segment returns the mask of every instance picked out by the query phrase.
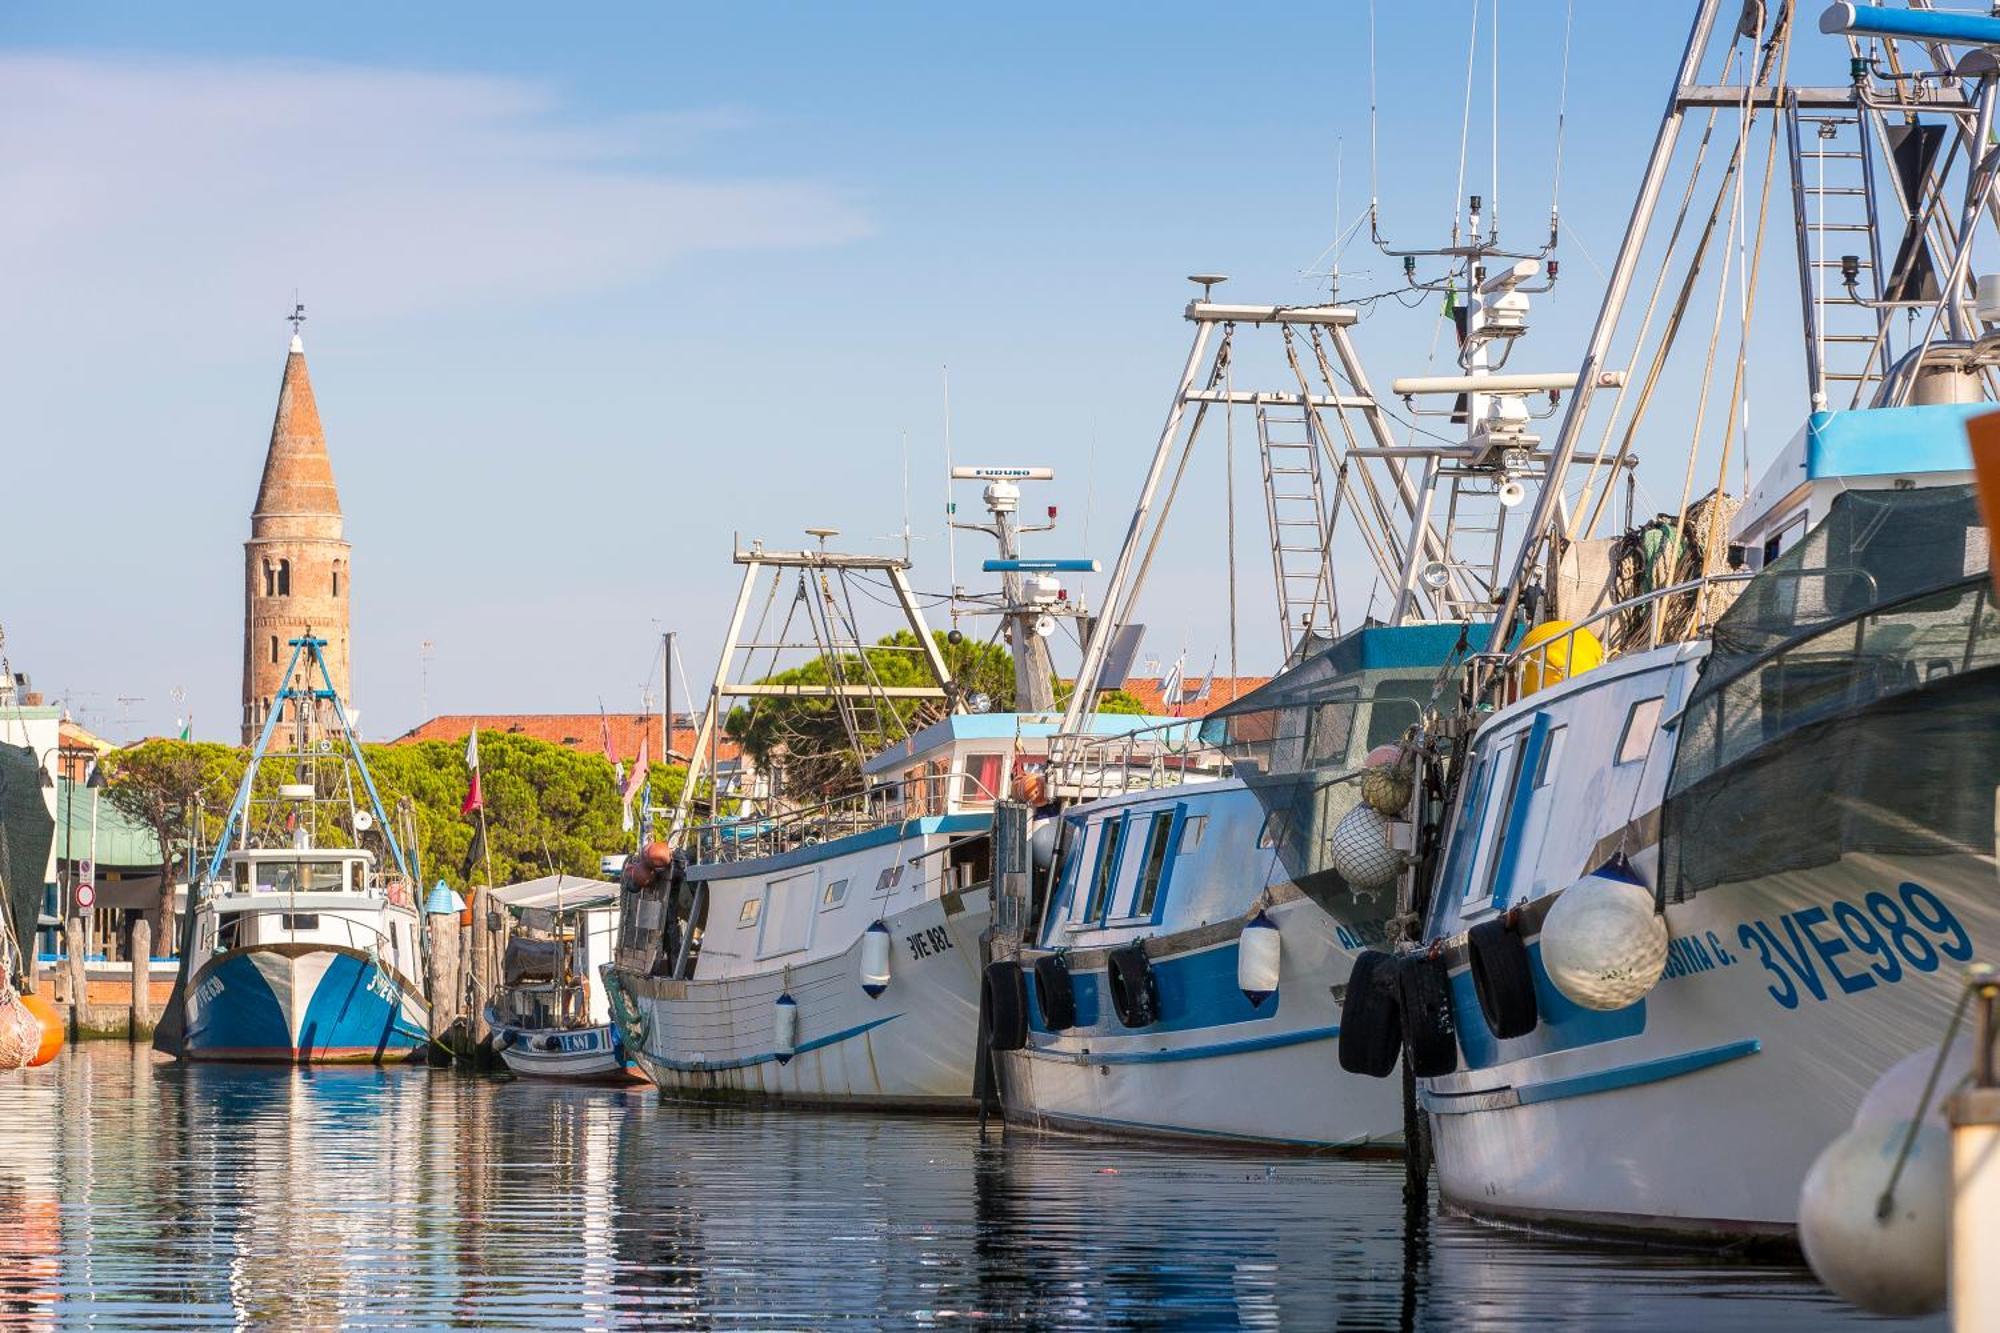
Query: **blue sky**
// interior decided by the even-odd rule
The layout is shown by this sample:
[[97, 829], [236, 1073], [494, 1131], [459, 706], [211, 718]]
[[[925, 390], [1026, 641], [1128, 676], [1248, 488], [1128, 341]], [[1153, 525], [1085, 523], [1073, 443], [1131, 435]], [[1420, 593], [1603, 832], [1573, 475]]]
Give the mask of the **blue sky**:
[[[371, 735], [395, 735], [429, 712], [636, 709], [661, 627], [679, 629], [689, 668], [706, 676], [733, 588], [731, 533], [792, 545], [808, 524], [839, 526], [846, 546], [882, 550], [902, 524], [901, 438], [909, 440], [919, 587], [943, 588], [940, 367], [949, 362], [958, 459], [1055, 464], [1065, 527], [1045, 549], [1110, 558], [1186, 347], [1184, 273], [1228, 271], [1233, 300], [1301, 302], [1324, 288], [1325, 248], [1369, 197], [1367, 6], [923, 6], [349, 5], [321, 7], [14, 4], [0, 18], [0, 241], [20, 277], [0, 327], [0, 436], [9, 442], [0, 616], [13, 665], [113, 736], [166, 731], [183, 688], [202, 736], [234, 735], [240, 670], [240, 563], [296, 288], [308, 307], [307, 350], [354, 543], [355, 692]], [[1563, 193], [1565, 284], [1538, 309], [1534, 368], [1573, 368], [1685, 31], [1684, 5], [1577, 4]], [[1380, 196], [1389, 228], [1406, 244], [1443, 239], [1457, 166], [1470, 3], [1382, 5], [1378, 41]], [[1565, 4], [1508, 0], [1503, 8], [1502, 217], [1507, 239], [1531, 248], [1545, 231]], [[1218, 473], [1189, 500], [1151, 586], [1148, 654], [1202, 670], [1226, 642]], [[1437, 320], [1429, 305], [1364, 324], [1360, 342], [1376, 379], [1423, 369]], [[1242, 510], [1243, 670], [1268, 669], [1276, 652], [1255, 506]], [[1345, 253], [1346, 292], [1376, 291], [1395, 275], [1361, 240]], [[1468, 188], [1489, 191], [1482, 52]], [[1343, 596], [1365, 603], [1371, 578], [1355, 569]], [[425, 691], [418, 647], [434, 644]]]

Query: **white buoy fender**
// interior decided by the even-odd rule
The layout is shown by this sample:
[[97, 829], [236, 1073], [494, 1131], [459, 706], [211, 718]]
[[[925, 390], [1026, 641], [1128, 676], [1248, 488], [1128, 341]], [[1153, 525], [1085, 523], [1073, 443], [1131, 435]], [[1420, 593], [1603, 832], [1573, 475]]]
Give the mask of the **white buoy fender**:
[[1539, 935], [1541, 962], [1552, 983], [1565, 997], [1586, 1008], [1603, 1011], [1622, 1009], [1640, 1000], [1659, 982], [1667, 960], [1668, 930], [1663, 916], [1656, 911], [1653, 892], [1640, 882], [1623, 857], [1616, 857], [1563, 891], [1542, 923]]
[[1884, 1315], [1919, 1315], [1943, 1309], [1946, 1298], [1950, 1219], [1952, 1203], [1951, 1145], [1948, 1132], [1929, 1122], [1920, 1127], [1894, 1191], [1892, 1208], [1887, 1219], [1877, 1218], [1878, 1205], [1909, 1127], [1907, 1122], [1876, 1120], [1855, 1126], [1823, 1150], [1807, 1174], [1799, 1201], [1799, 1240], [1813, 1271], [1829, 1289], [1861, 1309]]
[[1281, 931], [1263, 909], [1244, 927], [1238, 940], [1237, 979], [1239, 987], [1254, 1007], [1258, 1007], [1279, 989], [1281, 950]]
[[884, 922], [878, 919], [865, 931], [861, 941], [860, 979], [864, 992], [871, 998], [877, 998], [885, 991], [891, 979], [890, 965], [891, 935]]
[[1044, 819], [1036, 825], [1030, 835], [1030, 850], [1033, 867], [1038, 872], [1046, 872], [1053, 863], [1060, 821], [1055, 819]]
[[798, 1003], [787, 993], [780, 994], [774, 1006], [773, 1021], [773, 1045], [776, 1058], [780, 1064], [787, 1064], [797, 1050], [798, 1014]]
[[1402, 858], [1391, 843], [1389, 818], [1365, 803], [1356, 805], [1335, 826], [1329, 850], [1329, 863], [1353, 888], [1366, 891], [1385, 887], [1394, 880], [1402, 865]]

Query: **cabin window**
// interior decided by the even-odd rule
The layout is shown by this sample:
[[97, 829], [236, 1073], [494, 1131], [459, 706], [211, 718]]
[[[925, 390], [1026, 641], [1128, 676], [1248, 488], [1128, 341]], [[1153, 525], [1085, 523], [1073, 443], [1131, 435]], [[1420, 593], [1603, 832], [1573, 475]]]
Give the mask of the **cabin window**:
[[1490, 896], [1491, 887], [1487, 880], [1501, 853], [1507, 815], [1516, 784], [1520, 754], [1520, 735], [1508, 739], [1499, 746], [1489, 766], [1472, 872], [1468, 877], [1464, 895], [1466, 899]]
[[1164, 811], [1154, 815], [1150, 823], [1134, 903], [1133, 916], [1150, 917], [1154, 913], [1167, 862], [1174, 820], [1172, 811]]
[[875, 891], [878, 896], [890, 895], [899, 885], [903, 870], [903, 863], [899, 862], [881, 870]]
[[925, 780], [925, 769], [920, 765], [904, 770], [904, 793], [907, 812], [912, 816], [920, 816], [930, 813], [929, 796], [929, 785]]
[[1567, 729], [1567, 724], [1550, 729], [1538, 761], [1533, 785], [1537, 789], [1545, 787], [1560, 770], [1561, 753], [1565, 741]]
[[989, 804], [997, 800], [1001, 779], [1003, 755], [996, 753], [967, 754], [960, 787], [960, 802], [968, 804]]
[[1635, 702], [1628, 713], [1616, 754], [1615, 764], [1622, 765], [1642, 760], [1647, 756], [1657, 730], [1663, 706], [1663, 697], [1657, 696]]
[[1092, 876], [1083, 916], [1083, 920], [1103, 920], [1117, 871], [1122, 848], [1125, 822], [1122, 818], [1106, 818], [1100, 826], [1099, 842], [1092, 864]]
[[756, 924], [760, 917], [763, 901], [761, 897], [753, 897], [745, 900], [742, 905], [739, 914], [739, 927], [746, 927]]
[[1317, 705], [1308, 715], [1306, 746], [1306, 761], [1308, 766], [1321, 766], [1344, 758], [1350, 747], [1357, 703], [1352, 686], [1341, 689], [1333, 700]]
[[281, 559], [278, 564], [277, 579], [277, 595], [282, 597], [291, 595], [291, 567], [288, 559]]
[[1386, 680], [1376, 687], [1371, 705], [1365, 743], [1367, 750], [1401, 740], [1408, 730], [1420, 720], [1421, 708], [1429, 704], [1434, 684], [1428, 679]]
[[345, 887], [342, 862], [313, 861], [302, 864], [301, 889], [306, 892], [341, 892]]
[[1762, 550], [1762, 563], [1767, 565], [1797, 542], [1807, 528], [1807, 513], [1803, 509], [1789, 518], [1764, 544]]
[[1207, 819], [1206, 814], [1189, 815], [1184, 818], [1182, 834], [1177, 849], [1177, 854], [1184, 854], [1193, 850], [1199, 846], [1204, 832]]
[[822, 895], [822, 909], [830, 909], [839, 906], [846, 898], [850, 879], [843, 878], [827, 883]]
[[281, 927], [286, 931], [315, 930], [319, 927], [319, 916], [315, 913], [280, 913]]

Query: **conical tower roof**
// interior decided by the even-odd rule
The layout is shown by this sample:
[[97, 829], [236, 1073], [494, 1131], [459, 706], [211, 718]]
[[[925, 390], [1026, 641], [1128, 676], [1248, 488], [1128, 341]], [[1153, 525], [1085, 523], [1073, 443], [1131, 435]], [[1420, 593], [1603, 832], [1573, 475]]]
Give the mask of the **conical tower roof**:
[[300, 339], [294, 335], [287, 357], [265, 464], [253, 516], [253, 532], [263, 517], [324, 516], [338, 519], [342, 510]]

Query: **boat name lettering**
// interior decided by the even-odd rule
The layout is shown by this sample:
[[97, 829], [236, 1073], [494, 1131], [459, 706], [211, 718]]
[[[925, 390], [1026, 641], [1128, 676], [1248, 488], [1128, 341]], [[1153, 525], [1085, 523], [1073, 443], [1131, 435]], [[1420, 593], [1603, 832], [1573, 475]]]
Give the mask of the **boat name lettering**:
[[906, 937], [907, 945], [913, 959], [921, 959], [954, 949], [948, 930], [940, 924], [911, 934]]
[[1920, 884], [1903, 882], [1896, 898], [1880, 890], [1866, 894], [1862, 907], [1838, 898], [1828, 907], [1816, 905], [1779, 916], [1779, 929], [1762, 920], [1739, 925], [1738, 938], [1743, 947], [1756, 950], [1760, 962], [1778, 981], [1766, 989], [1776, 1003], [1787, 1009], [1797, 1008], [1806, 995], [1819, 1002], [1829, 997], [1828, 978], [1841, 993], [1850, 994], [1901, 981], [1907, 971], [1936, 972], [1944, 958], [1968, 962], [1974, 951], [1967, 931], [1938, 895]]
[[379, 967], [371, 975], [367, 989], [373, 994], [393, 1005], [398, 1001], [398, 991], [396, 985]]
[[211, 975], [192, 991], [187, 1004], [190, 1011], [198, 1011], [221, 994], [225, 985], [219, 976]]
[[1667, 962], [1663, 974], [1663, 979], [1671, 979], [1734, 964], [1740, 958], [1727, 950], [1719, 936], [1713, 931], [1706, 931], [1700, 935], [1676, 936], [1669, 941]]

